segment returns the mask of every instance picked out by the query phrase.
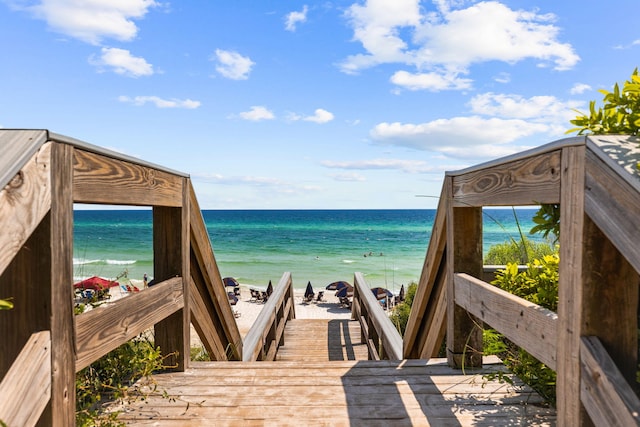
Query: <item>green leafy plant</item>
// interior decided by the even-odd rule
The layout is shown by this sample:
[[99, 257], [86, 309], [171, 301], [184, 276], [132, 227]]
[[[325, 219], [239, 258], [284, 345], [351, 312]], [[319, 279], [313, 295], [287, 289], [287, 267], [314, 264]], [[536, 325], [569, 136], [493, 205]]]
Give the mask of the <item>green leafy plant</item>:
[[554, 237], [554, 242], [558, 242], [560, 234], [560, 204], [542, 204], [541, 206], [532, 219], [532, 220], [536, 225], [530, 230], [530, 234], [542, 233], [543, 238], [547, 238], [551, 232]]
[[492, 245], [484, 259], [484, 265], [505, 265], [510, 262], [514, 262], [523, 265], [527, 263], [529, 259], [541, 258], [543, 256], [552, 254], [554, 250], [550, 244], [543, 242], [534, 242], [524, 236], [520, 241], [513, 240], [499, 244]]
[[[500, 270], [492, 284], [506, 291], [553, 311], [557, 311], [558, 299], [558, 281], [559, 255], [555, 253], [532, 261], [526, 271], [519, 272], [517, 263], [508, 263], [504, 270]], [[508, 340], [494, 330], [488, 329], [484, 333], [485, 354], [495, 354], [500, 356], [509, 369], [550, 403], [555, 404], [555, 396], [556, 373], [531, 355]]]
[[139, 337], [124, 344], [82, 370], [76, 374], [76, 425], [81, 426], [120, 426], [124, 424], [117, 420], [117, 412], [103, 411], [106, 403], [119, 402], [123, 404], [130, 404], [138, 400], [145, 400], [148, 395], [157, 391], [157, 387], [152, 377], [153, 373], [159, 370], [169, 368], [164, 363], [166, 357], [161, 354], [159, 347], [155, 347], [151, 341], [143, 337]]
[[408, 285], [404, 301], [398, 304], [393, 308], [390, 318], [393, 324], [394, 324], [401, 335], [405, 335], [404, 334], [409, 317], [412, 305], [417, 289], [417, 283], [413, 282]]
[[613, 91], [599, 90], [604, 96], [603, 107], [596, 108], [595, 101], [591, 101], [588, 115], [575, 110], [580, 114], [570, 122], [577, 127], [569, 129], [566, 133], [578, 132], [579, 135], [591, 133], [596, 134], [620, 134], [637, 135], [640, 128], [640, 78], [637, 67], [633, 72], [629, 80], [624, 82], [621, 90], [617, 82], [613, 87]]
[[7, 298], [9, 299], [0, 299], [0, 310], [8, 310], [12, 309], [14, 305], [13, 304], [11, 301], [11, 298]]

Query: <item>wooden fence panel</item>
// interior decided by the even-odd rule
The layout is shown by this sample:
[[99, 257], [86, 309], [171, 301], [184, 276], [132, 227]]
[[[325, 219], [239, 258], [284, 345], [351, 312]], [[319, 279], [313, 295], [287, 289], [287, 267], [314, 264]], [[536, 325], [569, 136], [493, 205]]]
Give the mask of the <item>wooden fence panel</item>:
[[182, 187], [183, 177], [174, 175], [148, 167], [115, 159], [102, 155], [81, 150], [75, 148], [74, 189], [74, 201], [80, 203], [120, 205], [181, 207], [183, 202]]

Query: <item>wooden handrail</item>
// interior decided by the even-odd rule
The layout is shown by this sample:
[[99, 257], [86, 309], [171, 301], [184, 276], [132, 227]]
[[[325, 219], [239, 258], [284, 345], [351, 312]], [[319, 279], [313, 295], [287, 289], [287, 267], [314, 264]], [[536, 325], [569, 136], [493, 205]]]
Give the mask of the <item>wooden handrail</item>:
[[284, 343], [284, 328], [288, 320], [295, 318], [295, 310], [294, 297], [291, 273], [285, 272], [260, 312], [246, 336], [243, 343], [243, 361], [274, 360], [277, 353], [277, 348]]
[[76, 341], [77, 355], [75, 367], [77, 372], [114, 349], [135, 337], [183, 307], [184, 303], [182, 291], [182, 278], [177, 277], [160, 283], [140, 292], [133, 293], [105, 307], [99, 307], [76, 316]]
[[[560, 425], [584, 425], [586, 413], [596, 425], [639, 425], [640, 402], [628, 383], [634, 383], [637, 369], [637, 321], [640, 267], [640, 233], [635, 216], [640, 209], [640, 182], [635, 166], [637, 159], [625, 154], [636, 152], [640, 139], [626, 136], [589, 136], [563, 140], [523, 153], [459, 171], [447, 172], [421, 277], [404, 338], [405, 357], [432, 357], [439, 347], [446, 327], [449, 362], [453, 364], [470, 355], [458, 352], [473, 335], [473, 352], [481, 352], [483, 343], [477, 341], [478, 329], [486, 323], [557, 372], [558, 421]], [[495, 266], [482, 266], [480, 208], [493, 206], [538, 205], [544, 203], [560, 204], [561, 214], [559, 296], [557, 314], [487, 284], [496, 270]]]
[[27, 342], [0, 384], [0, 421], [9, 426], [32, 426], [36, 425], [51, 396], [51, 335], [48, 330], [32, 334]]
[[352, 317], [360, 322], [362, 332], [369, 349], [369, 355], [371, 360], [385, 359], [394, 360], [399, 360], [403, 359], [403, 345], [402, 338], [397, 330], [371, 291], [366, 282], [362, 273], [356, 272], [354, 276], [354, 291], [352, 311]]

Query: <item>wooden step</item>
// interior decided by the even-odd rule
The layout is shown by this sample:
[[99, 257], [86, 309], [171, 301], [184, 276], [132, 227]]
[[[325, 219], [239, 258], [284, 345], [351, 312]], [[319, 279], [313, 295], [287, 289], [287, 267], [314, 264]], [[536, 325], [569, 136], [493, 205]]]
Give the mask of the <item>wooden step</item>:
[[345, 319], [291, 319], [286, 325], [284, 335], [284, 345], [279, 348], [277, 356], [277, 361], [308, 361], [368, 360], [367, 346], [362, 342], [359, 322]]
[[118, 419], [130, 425], [155, 425], [159, 426], [258, 425], [405, 426], [511, 426], [515, 425], [546, 426], [556, 424], [554, 411], [545, 407], [540, 397], [514, 377], [507, 374], [514, 384], [486, 380], [482, 374], [504, 370], [498, 358], [490, 358], [483, 370], [462, 372], [448, 367], [445, 360], [376, 361], [296, 362], [192, 362], [192, 367], [183, 373], [168, 373], [155, 375], [156, 391], [145, 400], [123, 407]]

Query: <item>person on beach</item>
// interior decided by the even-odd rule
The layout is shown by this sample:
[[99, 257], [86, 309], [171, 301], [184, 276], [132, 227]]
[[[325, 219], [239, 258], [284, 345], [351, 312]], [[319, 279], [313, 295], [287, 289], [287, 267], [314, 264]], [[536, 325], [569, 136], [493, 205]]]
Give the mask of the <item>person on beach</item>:
[[147, 288], [148, 282], [148, 278], [147, 273], [144, 273], [143, 280], [143, 284], [144, 288]]

